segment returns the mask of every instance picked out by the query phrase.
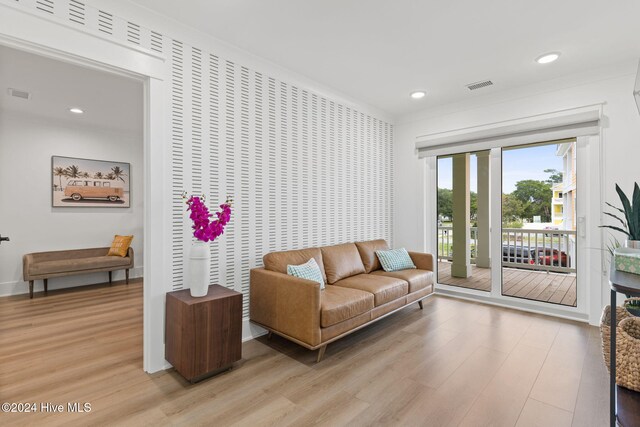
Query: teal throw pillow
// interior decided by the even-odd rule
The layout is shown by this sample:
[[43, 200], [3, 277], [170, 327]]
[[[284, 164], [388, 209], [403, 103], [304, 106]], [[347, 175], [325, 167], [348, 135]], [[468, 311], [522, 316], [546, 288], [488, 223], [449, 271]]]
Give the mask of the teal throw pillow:
[[385, 250], [379, 250], [375, 252], [384, 270], [388, 272], [409, 269], [415, 269], [416, 267], [414, 264], [405, 248], [399, 248], [401, 249]]
[[304, 264], [298, 265], [287, 265], [287, 274], [300, 278], [314, 281], [320, 283], [320, 289], [324, 289], [325, 285], [321, 271], [317, 263], [314, 258], [312, 258]]

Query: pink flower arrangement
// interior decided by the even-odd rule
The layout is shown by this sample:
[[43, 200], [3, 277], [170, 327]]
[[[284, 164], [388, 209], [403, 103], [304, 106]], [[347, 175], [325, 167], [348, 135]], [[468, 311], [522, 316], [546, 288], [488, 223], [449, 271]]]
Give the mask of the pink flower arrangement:
[[[193, 222], [194, 237], [199, 240], [206, 242], [213, 241], [218, 237], [223, 234], [225, 227], [229, 221], [231, 216], [231, 207], [232, 199], [228, 197], [226, 202], [220, 205], [221, 211], [216, 212], [217, 219], [212, 221], [210, 219], [213, 215], [209, 211], [203, 200], [205, 198], [191, 195], [186, 202], [188, 206], [187, 211], [191, 211], [190, 218]], [[184, 196], [186, 199], [186, 192]]]

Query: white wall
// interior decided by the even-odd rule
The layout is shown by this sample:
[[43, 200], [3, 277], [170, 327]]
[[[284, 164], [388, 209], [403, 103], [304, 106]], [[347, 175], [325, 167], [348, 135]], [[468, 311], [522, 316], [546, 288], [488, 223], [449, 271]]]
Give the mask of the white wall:
[[[613, 186], [618, 182], [625, 191], [630, 192], [635, 181], [640, 181], [640, 170], [637, 165], [637, 160], [640, 156], [640, 118], [632, 95], [637, 65], [636, 61], [632, 61], [515, 90], [472, 98], [468, 101], [440, 107], [402, 118], [396, 125], [394, 143], [395, 167], [394, 185], [396, 202], [394, 218], [394, 236], [397, 245], [415, 249], [424, 249], [422, 170], [414, 146], [416, 136], [466, 128], [557, 111], [581, 106], [603, 103], [603, 123], [602, 140], [604, 155], [602, 162], [603, 171], [604, 199], [613, 203], [619, 202]], [[603, 274], [603, 293], [606, 286], [606, 278]], [[598, 218], [591, 221], [602, 221]]]
[[[28, 286], [22, 279], [22, 255], [31, 252], [109, 246], [115, 234], [134, 235], [135, 267], [131, 277], [142, 276], [143, 254], [143, 205], [142, 132], [125, 132], [52, 120], [11, 111], [0, 111], [0, 227], [3, 236], [9, 236], [11, 241], [0, 246], [0, 295], [28, 293]], [[116, 160], [131, 163], [131, 208], [51, 208], [51, 155], [98, 159]], [[94, 274], [49, 279], [49, 289], [107, 282], [107, 272]], [[124, 271], [114, 272], [114, 280], [124, 279]], [[36, 290], [42, 290], [42, 281], [36, 281]]]

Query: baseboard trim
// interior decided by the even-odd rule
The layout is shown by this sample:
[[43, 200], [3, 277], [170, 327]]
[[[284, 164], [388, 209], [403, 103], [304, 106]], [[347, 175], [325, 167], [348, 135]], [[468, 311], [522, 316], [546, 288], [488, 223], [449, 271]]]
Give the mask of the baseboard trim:
[[514, 310], [522, 311], [532, 313], [545, 315], [579, 322], [588, 323], [587, 315], [583, 313], [572, 313], [551, 307], [546, 307], [527, 304], [526, 300], [518, 302], [514, 296], [514, 301], [509, 302], [502, 300], [493, 298], [489, 296], [478, 295], [463, 291], [459, 291], [441, 288], [436, 288], [435, 294], [482, 304], [496, 306]]
[[267, 330], [253, 323], [247, 318], [243, 319], [242, 336], [242, 342], [245, 342], [267, 334], [268, 332]]
[[[49, 279], [48, 290], [52, 290], [72, 288], [107, 282], [107, 272], [100, 273], [88, 273], [85, 277], [89, 276], [90, 278], [84, 281], [82, 279], [83, 275], [81, 274], [65, 277], [60, 277]], [[12, 282], [0, 283], [0, 297], [28, 294], [29, 290], [28, 282], [22, 281], [16, 281]], [[144, 269], [141, 265], [130, 270], [130, 278], [138, 278], [143, 277]], [[125, 274], [124, 270], [115, 270], [113, 273], [113, 281], [125, 280]], [[40, 292], [44, 290], [43, 280], [36, 280], [34, 284], [34, 292]], [[69, 284], [70, 279], [73, 283]]]

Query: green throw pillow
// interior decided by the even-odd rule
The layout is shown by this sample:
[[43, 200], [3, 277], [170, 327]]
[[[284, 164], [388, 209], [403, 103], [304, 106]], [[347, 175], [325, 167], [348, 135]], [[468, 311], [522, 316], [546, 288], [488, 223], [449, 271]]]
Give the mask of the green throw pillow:
[[375, 252], [384, 270], [385, 271], [389, 272], [407, 269], [415, 269], [416, 267], [414, 264], [405, 248], [399, 248], [401, 249], [385, 250], [379, 250]]
[[325, 285], [320, 268], [314, 258], [312, 258], [304, 264], [298, 265], [287, 265], [287, 274], [300, 278], [314, 281], [320, 283], [320, 289], [324, 289]]

